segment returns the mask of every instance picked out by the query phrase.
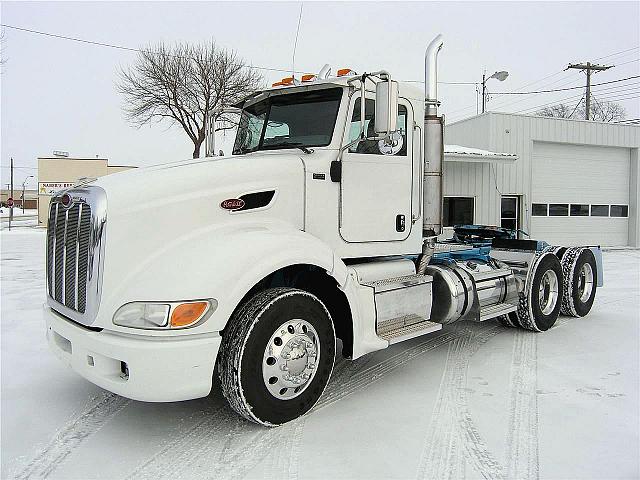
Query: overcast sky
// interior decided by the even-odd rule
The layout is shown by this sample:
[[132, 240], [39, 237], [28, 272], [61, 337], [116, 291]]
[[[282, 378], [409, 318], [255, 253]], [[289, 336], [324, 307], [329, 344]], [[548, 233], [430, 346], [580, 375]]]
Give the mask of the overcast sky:
[[[593, 77], [594, 84], [639, 74], [640, 6], [639, 1], [590, 3], [450, 2], [362, 2], [346, 3], [304, 2], [295, 69], [316, 72], [326, 63], [365, 72], [385, 68], [398, 80], [422, 80], [424, 48], [435, 35], [443, 32], [446, 44], [441, 54], [440, 80], [447, 82], [477, 82], [485, 68], [489, 75], [497, 70], [509, 70], [509, 78], [502, 83], [492, 79], [487, 87], [493, 92], [524, 91], [584, 85], [584, 74], [577, 71], [561, 72], [571, 62], [591, 61], [618, 65]], [[7, 182], [10, 156], [22, 169], [16, 171], [16, 185], [36, 169], [36, 157], [50, 155], [53, 150], [68, 150], [72, 156], [107, 157], [113, 165], [144, 165], [189, 157], [193, 147], [180, 129], [159, 123], [139, 130], [128, 125], [122, 113], [122, 100], [115, 88], [118, 69], [133, 62], [135, 53], [32, 34], [5, 28], [1, 82], [1, 144], [2, 184]], [[155, 41], [202, 41], [212, 38], [222, 47], [233, 49], [254, 65], [290, 69], [300, 2], [151, 2], [143, 3], [121, 2], [1, 2], [1, 20], [3, 24], [123, 46], [140, 47]], [[477, 97], [473, 85], [440, 85], [440, 95], [448, 123], [475, 114]], [[560, 93], [514, 97], [493, 97], [487, 107], [499, 111], [534, 111], [534, 107], [582, 94], [581, 89]], [[640, 78], [603, 87], [598, 99], [620, 98], [629, 118], [640, 118]], [[284, 75], [265, 71], [265, 78], [270, 84]], [[574, 106], [579, 99], [565, 100]]]

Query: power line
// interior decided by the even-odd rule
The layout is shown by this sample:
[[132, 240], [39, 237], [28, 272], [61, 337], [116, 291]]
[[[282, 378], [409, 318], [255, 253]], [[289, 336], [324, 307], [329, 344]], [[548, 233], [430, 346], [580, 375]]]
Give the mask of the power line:
[[[457, 85], [477, 85], [481, 83], [479, 82], [453, 82], [439, 81], [436, 83], [440, 84]], [[425, 84], [424, 80], [401, 80], [402, 82], [409, 83], [416, 83]]]
[[[558, 92], [579, 89], [585, 87], [581, 86], [575, 86], [573, 87], [564, 88], [556, 89], [544, 90], [525, 92], [491, 92], [490, 95], [525, 95], [547, 93]], [[633, 76], [624, 78], [596, 84], [591, 84], [592, 87], [595, 86], [610, 84], [637, 78], [640, 78], [640, 75]]]
[[617, 52], [601, 57], [596, 58], [595, 60], [600, 60], [614, 56], [623, 53], [638, 49], [640, 48], [640, 46], [635, 46], [628, 49]]
[[617, 67], [631, 63], [637, 62], [640, 61], [640, 58], [636, 58], [636, 59], [631, 60], [621, 63], [615, 65], [613, 66]]
[[[2, 27], [24, 32], [86, 44], [140, 53], [145, 53], [145, 50], [109, 43], [90, 40], [47, 32], [6, 24], [0, 24]], [[568, 88], [562, 88], [536, 91], [532, 92], [497, 92], [491, 94], [493, 95], [523, 95], [558, 92], [577, 89], [583, 87], [570, 87]], [[252, 69], [268, 71], [290, 73], [288, 69], [250, 65]], [[562, 73], [564, 71], [559, 71], [519, 87], [517, 90], [539, 83]], [[636, 46], [627, 49], [612, 53], [595, 59], [599, 60], [612, 57], [638, 49], [640, 47]], [[448, 82], [442, 81], [438, 84], [455, 85], [478, 85], [480, 82]], [[640, 76], [634, 76], [624, 79], [620, 79], [609, 82], [603, 82], [592, 86], [602, 85], [624, 81], [630, 79], [639, 78]], [[448, 112], [450, 114], [471, 109], [477, 105], [473, 105]], [[506, 106], [521, 102], [522, 100], [505, 104], [499, 106], [502, 108]], [[409, 83], [424, 83], [423, 81], [417, 80], [408, 80]], [[549, 84], [552, 85], [567, 79], [571, 77], [567, 77]], [[622, 65], [638, 61], [637, 59], [618, 64]], [[292, 73], [306, 73], [302, 71], [295, 71]], [[298, 25], [302, 17], [300, 13]], [[18, 168], [30, 168], [28, 167], [15, 167]], [[568, 98], [577, 98], [575, 96]]]
[[[530, 110], [532, 110], [559, 103], [563, 101], [578, 98], [578, 94], [564, 99], [563, 99], [546, 103], [540, 106], [528, 107], [513, 113], [518, 113]], [[610, 90], [622, 89], [640, 83], [638, 82], [602, 88], [593, 91], [602, 92]], [[598, 86], [611, 84], [629, 80], [631, 79], [640, 78], [640, 76], [633, 76], [623, 79], [619, 79], [607, 82], [603, 82], [598, 84], [593, 84], [593, 86]], [[584, 88], [585, 87], [579, 86], [575, 87], [551, 90], [549, 93], [573, 90]], [[513, 105], [530, 99], [528, 97], [514, 102], [501, 105], [500, 108], [503, 108], [509, 105]], [[448, 113], [451, 115], [456, 112], [467, 110], [472, 107], [452, 111]], [[521, 92], [524, 94], [529, 92]], [[608, 93], [614, 93], [613, 91]]]
[[[548, 106], [557, 105], [561, 104], [566, 101], [574, 100], [578, 98], [582, 98], [584, 96], [581, 94], [575, 95], [558, 100], [534, 106], [519, 110], [512, 113], [526, 113], [533, 112]], [[632, 95], [625, 97], [621, 97], [615, 92], [610, 92], [605, 96], [601, 96], [601, 99], [609, 101], [616, 101], [627, 100], [635, 98], [636, 92], [631, 92], [622, 95]]]
[[2, 27], [35, 34], [56, 38], [79, 42], [99, 46], [118, 49], [129, 51], [140, 52], [139, 49], [118, 45], [99, 42], [72, 37], [56, 34], [49, 33], [6, 24], [0, 24]]
[[601, 71], [605, 71], [613, 67], [610, 64], [609, 66], [593, 64], [590, 61], [585, 63], [575, 64], [569, 64], [566, 69], [575, 69], [580, 70], [586, 73], [586, 82], [585, 105], [585, 119], [589, 121], [590, 117], [591, 85], [591, 78], [592, 72], [597, 73]]
[[572, 112], [569, 116], [571, 118], [577, 109], [580, 104], [581, 104], [584, 97], [585, 96], [582, 96], [574, 108]]
[[[573, 73], [568, 76], [542, 86], [550, 87], [562, 82], [557, 88], [563, 87], [573, 82], [573, 78], [580, 74], [577, 73]], [[630, 48], [609, 54], [595, 59], [600, 60], [624, 54], [640, 48], [638, 45]], [[566, 72], [566, 69], [565, 69], [537, 80], [526, 85], [513, 90], [514, 92], [522, 90], [524, 87], [539, 83], [546, 79], [551, 78], [559, 74]], [[514, 102], [502, 103], [498, 99], [498, 104], [493, 105], [494, 108], [504, 108], [508, 106], [523, 102], [525, 100], [518, 100]], [[619, 66], [631, 62], [626, 62], [617, 66]], [[564, 81], [570, 79], [570, 81], [566, 82]]]
[[[87, 44], [104, 47], [139, 53], [150, 53], [147, 51], [142, 49], [107, 43], [100, 42], [62, 35], [25, 28], [6, 24], [0, 24], [2, 27], [39, 35], [77, 42]], [[283, 69], [277, 68], [256, 66], [252, 65], [251, 68], [259, 70], [278, 72], [290, 73], [290, 69]], [[168, 54], [170, 56], [179, 57], [181, 56]], [[303, 73], [305, 72], [297, 71], [293, 73]]]

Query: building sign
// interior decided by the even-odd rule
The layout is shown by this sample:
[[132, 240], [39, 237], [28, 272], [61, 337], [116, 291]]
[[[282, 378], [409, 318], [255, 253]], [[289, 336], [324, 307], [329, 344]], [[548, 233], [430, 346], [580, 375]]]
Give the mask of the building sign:
[[61, 190], [73, 187], [75, 183], [63, 182], [39, 182], [38, 195], [52, 195]]

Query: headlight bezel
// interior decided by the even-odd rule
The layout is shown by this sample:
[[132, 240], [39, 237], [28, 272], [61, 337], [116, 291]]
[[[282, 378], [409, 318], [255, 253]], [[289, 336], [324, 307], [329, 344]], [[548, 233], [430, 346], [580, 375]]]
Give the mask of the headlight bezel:
[[[128, 302], [119, 307], [113, 315], [112, 322], [116, 326], [141, 330], [166, 331], [172, 331], [193, 328], [202, 324], [210, 317], [217, 308], [218, 304], [217, 300], [212, 298], [204, 299], [181, 301], [136, 301]], [[174, 326], [171, 325], [171, 319], [174, 311], [179, 307], [199, 303], [206, 303], [206, 307], [202, 313], [192, 322], [186, 325]], [[139, 317], [135, 317], [135, 311], [129, 312], [126, 310], [142, 309], [143, 314], [146, 314], [147, 307], [159, 310], [166, 307], [162, 322], [155, 322], [147, 318]], [[124, 319], [120, 317], [128, 313], [134, 317], [130, 319]]]

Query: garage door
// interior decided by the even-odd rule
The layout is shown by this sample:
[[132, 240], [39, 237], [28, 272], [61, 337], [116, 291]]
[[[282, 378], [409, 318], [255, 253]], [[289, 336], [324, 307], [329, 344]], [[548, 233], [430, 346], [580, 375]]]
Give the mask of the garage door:
[[629, 185], [629, 149], [534, 142], [531, 211], [531, 229], [533, 238], [543, 239], [556, 244], [573, 245], [597, 244], [615, 246], [628, 245]]

